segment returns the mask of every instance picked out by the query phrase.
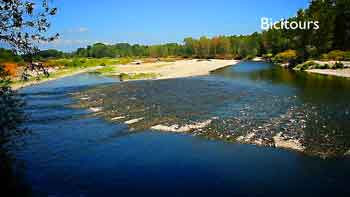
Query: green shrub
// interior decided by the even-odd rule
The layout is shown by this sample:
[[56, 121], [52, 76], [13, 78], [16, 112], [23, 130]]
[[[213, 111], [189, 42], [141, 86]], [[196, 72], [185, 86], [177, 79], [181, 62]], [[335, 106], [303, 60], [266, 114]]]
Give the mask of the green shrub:
[[322, 66], [321, 64], [319, 68], [322, 69], [329, 69], [330, 67], [330, 65], [328, 64], [323, 64]]
[[93, 73], [96, 73], [104, 75], [108, 75], [116, 71], [117, 68], [114, 66], [105, 66], [102, 68], [98, 69]]
[[271, 53], [266, 53], [268, 54], [263, 54], [262, 57], [265, 58], [272, 58], [273, 56], [273, 54]]
[[324, 65], [317, 64], [316, 62], [312, 61], [308, 61], [301, 64], [298, 64], [295, 68], [295, 70], [301, 70], [314, 69], [318, 68], [319, 69], [323, 69], [324, 67]]
[[344, 64], [340, 62], [336, 62], [334, 66], [335, 69], [343, 69], [344, 68]]
[[304, 64], [302, 64], [302, 67], [301, 65], [300, 70], [304, 70], [308, 69], [308, 66]]
[[277, 63], [289, 63], [293, 61], [297, 60], [298, 56], [297, 57], [297, 52], [294, 50], [286, 50], [286, 51], [279, 53], [273, 58], [273, 61]]
[[346, 61], [350, 61], [350, 51], [346, 51], [344, 55], [344, 60]]
[[329, 59], [328, 54], [322, 54], [320, 57], [321, 60], [324, 61], [328, 61]]
[[126, 57], [124, 58], [120, 58], [118, 63], [121, 64], [127, 64], [131, 62], [133, 60], [130, 58]]
[[328, 54], [328, 59], [338, 61], [344, 60], [345, 58], [345, 54], [347, 54], [343, 51], [339, 50], [332, 50], [334, 51], [330, 51]]
[[79, 59], [75, 58], [72, 60], [72, 61], [65, 65], [68, 67], [81, 67], [83, 65]]
[[16, 134], [19, 130], [18, 126], [23, 122], [25, 117], [23, 109], [24, 103], [20, 96], [17, 93], [17, 92], [11, 89], [10, 84], [11, 83], [9, 73], [5, 69], [3, 65], [0, 65], [0, 122], [0, 147], [6, 142], [6, 138], [11, 136], [12, 134]]
[[120, 64], [120, 61], [126, 62], [128, 60], [123, 59], [121, 60], [118, 58], [99, 58], [101, 59], [93, 58], [76, 58], [70, 59], [63, 58], [61, 59], [52, 59], [45, 62], [45, 65], [48, 66], [56, 66], [63, 67], [61, 66], [70, 67], [91, 67], [100, 65], [102, 66], [106, 66], [111, 65]]

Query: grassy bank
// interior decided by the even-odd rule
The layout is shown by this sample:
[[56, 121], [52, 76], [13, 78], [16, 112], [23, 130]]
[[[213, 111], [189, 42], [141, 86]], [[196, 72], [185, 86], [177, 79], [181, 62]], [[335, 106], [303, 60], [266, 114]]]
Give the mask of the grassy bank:
[[[11, 85], [14, 89], [18, 89], [23, 87], [32, 85], [51, 80], [86, 72], [93, 72], [95, 71], [99, 73], [109, 73], [113, 71], [114, 66], [111, 65], [125, 64], [129, 63], [133, 60], [130, 58], [61, 58], [59, 59], [50, 59], [43, 61], [44, 66], [48, 69], [49, 73], [48, 77], [42, 74], [37, 75], [33, 73], [30, 73], [31, 75], [27, 81], [23, 81], [18, 77], [14, 79]], [[22, 74], [18, 73], [17, 75], [19, 76]]]
[[293, 70], [301, 70], [318, 69], [341, 69], [345, 68], [344, 62], [338, 61], [340, 62], [324, 61], [314, 61], [310, 60], [312, 61], [307, 61], [303, 63], [299, 64], [293, 68], [295, 69]]
[[118, 69], [117, 70], [117, 66], [113, 65], [108, 65], [91, 72], [92, 73], [98, 74], [106, 76], [110, 76], [115, 74], [116, 73]]
[[56, 67], [75, 68], [75, 67], [84, 68], [96, 66], [105, 66], [119, 64], [126, 64], [131, 62], [133, 60], [130, 58], [61, 58], [59, 59], [51, 59], [44, 61], [44, 65], [47, 67]]

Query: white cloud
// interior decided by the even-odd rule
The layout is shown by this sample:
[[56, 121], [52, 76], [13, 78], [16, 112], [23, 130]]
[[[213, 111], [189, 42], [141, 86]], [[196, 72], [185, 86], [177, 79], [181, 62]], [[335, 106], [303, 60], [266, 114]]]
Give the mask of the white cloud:
[[102, 41], [97, 40], [97, 41], [92, 42], [95, 43], [101, 43], [107, 45], [112, 45], [113, 43], [114, 42]]
[[41, 42], [42, 45], [60, 46], [79, 45], [89, 44], [91, 42], [87, 40], [70, 39], [64, 39], [60, 38], [62, 39], [57, 39], [51, 42]]
[[86, 27], [79, 27], [77, 28], [72, 28], [67, 30], [67, 32], [72, 33], [80, 33], [87, 32], [90, 30]]

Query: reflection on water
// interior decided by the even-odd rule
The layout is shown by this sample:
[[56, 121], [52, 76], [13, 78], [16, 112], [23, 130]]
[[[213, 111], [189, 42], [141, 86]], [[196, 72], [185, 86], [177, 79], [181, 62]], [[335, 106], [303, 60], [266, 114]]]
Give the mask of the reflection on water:
[[[128, 123], [130, 130], [140, 131], [151, 128], [168, 131], [186, 131], [196, 135], [246, 143], [293, 149], [325, 157], [342, 156], [349, 154], [350, 142], [350, 133], [347, 129], [350, 125], [350, 118], [348, 101], [350, 84], [349, 80], [336, 77], [326, 77], [287, 70], [264, 63], [244, 62], [239, 65], [219, 70], [207, 77], [150, 81], [138, 81], [99, 86], [76, 94], [75, 97], [81, 100], [78, 106], [91, 109], [98, 116], [114, 122]], [[210, 123], [202, 127], [194, 126], [210, 120]]]
[[[256, 83], [265, 83], [281, 86], [286, 89], [293, 89], [295, 96], [299, 103], [295, 107], [303, 111], [297, 117], [303, 118], [304, 125], [302, 131], [304, 136], [303, 141], [306, 151], [324, 156], [338, 156], [349, 154], [350, 130], [350, 107], [349, 103], [350, 93], [350, 80], [347, 78], [310, 74], [303, 72], [296, 72], [267, 64], [255, 63], [250, 62], [238, 67], [220, 70], [216, 74], [224, 76], [231, 79], [239, 79], [253, 81]], [[292, 122], [296, 120], [293, 118], [288, 120]], [[246, 67], [252, 67], [251, 69]], [[256, 68], [263, 67], [260, 69]]]
[[1, 86], [0, 89], [0, 188], [0, 196], [4, 194], [9, 193], [13, 196], [28, 196], [30, 193], [30, 189], [24, 183], [22, 179], [22, 175], [23, 169], [20, 161], [16, 160], [10, 150], [17, 148], [17, 144], [15, 138], [27, 134], [26, 129], [21, 128], [21, 124], [23, 123], [24, 119], [24, 114], [23, 109], [24, 103], [18, 95], [11, 89], [5, 86]]
[[11, 196], [20, 197], [31, 196], [31, 186], [23, 181], [25, 169], [23, 165], [23, 162], [18, 160], [10, 153], [7, 151], [11, 148], [17, 148], [13, 146], [9, 147], [9, 144], [7, 147], [3, 147], [1, 143], [0, 146], [0, 183], [1, 189], [0, 194], [1, 196], [5, 196], [5, 194], [11, 194]]
[[[19, 92], [25, 102], [24, 108], [26, 115], [24, 126], [19, 122], [12, 126], [8, 132], [3, 132], [2, 127], [0, 133], [0, 183], [1, 187], [0, 196], [33, 196], [32, 185], [32, 183], [25, 180], [28, 175], [28, 166], [26, 161], [22, 158], [18, 151], [34, 145], [36, 150], [27, 155], [33, 159], [35, 159], [31, 156], [38, 154], [40, 158], [45, 157], [45, 154], [40, 154], [40, 148], [35, 147], [35, 141], [40, 141], [41, 139], [37, 132], [35, 125], [49, 125], [52, 123], [59, 124], [67, 120], [79, 119], [79, 117], [87, 112], [72, 110], [64, 106], [72, 103], [72, 99], [69, 97], [69, 93], [82, 89], [92, 84], [109, 83], [114, 82], [117, 80], [97, 76], [83, 75], [76, 77], [70, 77], [46, 83], [36, 86], [26, 88], [19, 91]], [[49, 141], [41, 141], [41, 143], [49, 143]], [[37, 175], [35, 171], [34, 173], [35, 177]], [[35, 191], [34, 196], [36, 196]]]
[[[114, 79], [85, 74], [54, 81], [24, 89], [21, 92], [27, 101], [26, 111], [29, 116], [26, 126], [32, 133], [13, 139], [21, 145], [11, 151], [17, 160], [23, 162], [23, 180], [29, 185], [34, 196], [138, 196], [142, 195], [169, 196], [199, 195], [204, 196], [328, 196], [350, 194], [348, 183], [350, 160], [344, 156], [349, 148], [348, 119], [346, 99], [350, 97], [345, 90], [350, 87], [348, 81], [340, 78], [331, 78], [292, 72], [262, 63], [245, 62], [236, 66], [220, 70], [207, 77], [151, 81], [125, 82], [119, 83]], [[307, 153], [328, 157], [337, 156], [341, 158], [326, 160], [287, 150], [228, 142], [237, 142], [294, 148]], [[160, 130], [182, 131], [182, 133], [162, 132], [150, 130], [154, 126]], [[332, 88], [336, 102], [331, 102], [332, 95], [328, 95]], [[204, 137], [192, 137], [197, 134]], [[320, 85], [327, 82], [325, 86]]]

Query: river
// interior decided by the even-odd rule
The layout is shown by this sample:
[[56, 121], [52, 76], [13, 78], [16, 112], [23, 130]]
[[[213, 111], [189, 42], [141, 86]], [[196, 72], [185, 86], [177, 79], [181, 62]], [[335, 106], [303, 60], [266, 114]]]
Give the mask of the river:
[[[26, 88], [20, 91], [27, 102], [25, 110], [30, 118], [24, 125], [32, 132], [14, 139], [17, 143], [16, 149], [11, 151], [22, 165], [24, 181], [30, 186], [34, 196], [136, 196], [144, 195], [167, 196], [199, 195], [206, 196], [269, 196], [273, 195], [294, 196], [330, 196], [350, 193], [348, 185], [350, 172], [350, 108], [349, 104], [350, 92], [350, 80], [287, 70], [267, 63], [246, 61], [237, 65], [217, 70], [208, 76], [179, 79], [121, 82], [116, 79], [90, 74], [82, 74], [57, 80]], [[168, 129], [155, 129], [154, 124], [175, 131], [184, 130], [187, 132], [164, 132]], [[288, 146], [276, 143], [277, 139], [287, 142]]]

